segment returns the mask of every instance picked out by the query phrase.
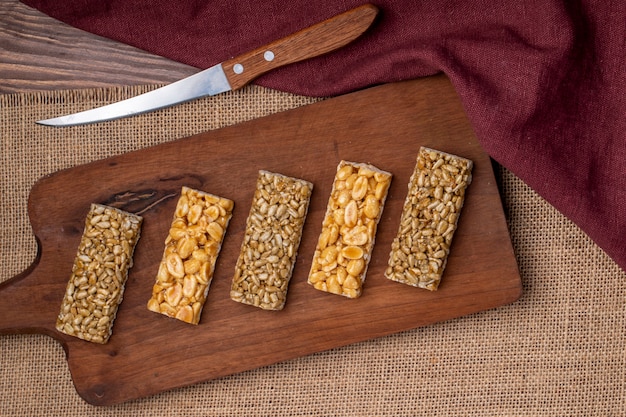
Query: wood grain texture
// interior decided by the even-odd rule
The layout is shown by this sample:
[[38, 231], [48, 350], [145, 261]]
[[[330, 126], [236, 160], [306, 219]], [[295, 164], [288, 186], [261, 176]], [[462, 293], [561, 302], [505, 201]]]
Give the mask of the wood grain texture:
[[196, 73], [198, 69], [160, 57], [148, 53], [124, 44], [88, 33], [67, 25], [21, 3], [17, 0], [0, 0], [0, 94], [42, 90], [67, 89], [169, 83]]
[[[260, 47], [224, 62], [223, 67], [226, 75], [233, 90], [240, 88], [247, 84], [261, 75], [279, 67], [322, 55], [346, 45], [357, 38], [367, 30], [374, 20], [379, 10], [375, 6], [368, 4], [355, 8], [299, 31], [293, 34]], [[272, 59], [266, 59], [264, 55], [266, 51], [272, 52]], [[241, 70], [240, 74], [232, 69], [236, 65], [241, 65]]]
[[[31, 190], [28, 212], [40, 249], [35, 263], [28, 271], [0, 285], [0, 333], [45, 333], [60, 341], [66, 350], [69, 368], [78, 393], [89, 403], [102, 405], [122, 402], [340, 346], [409, 329], [511, 303], [520, 296], [521, 283], [491, 163], [476, 140], [451, 83], [443, 76], [377, 87], [275, 115], [61, 171], [41, 179]], [[418, 149], [422, 145], [465, 156], [475, 161], [474, 174], [440, 290], [431, 292], [388, 281], [383, 274]], [[310, 180], [315, 186], [285, 310], [270, 313], [229, 300], [229, 289], [259, 168]], [[54, 326], [90, 203], [99, 202], [142, 214], [145, 221], [127, 286], [109, 344], [95, 345], [56, 332]], [[336, 167], [341, 159], [370, 163], [395, 174], [380, 224], [362, 298], [352, 300], [314, 290], [306, 281]], [[182, 184], [234, 199], [236, 205], [199, 326], [193, 326], [147, 311], [146, 304], [150, 296], [176, 200]]]

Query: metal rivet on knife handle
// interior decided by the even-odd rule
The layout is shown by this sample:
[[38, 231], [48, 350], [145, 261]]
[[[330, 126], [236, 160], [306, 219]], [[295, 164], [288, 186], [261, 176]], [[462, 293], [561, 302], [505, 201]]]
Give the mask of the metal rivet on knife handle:
[[[286, 37], [222, 63], [232, 89], [235, 90], [242, 87], [264, 73], [282, 66], [318, 56], [327, 53], [344, 46], [354, 40], [366, 31], [373, 22], [378, 12], [377, 8], [370, 4], [365, 4], [302, 30]], [[246, 71], [235, 76], [229, 75], [233, 73], [232, 67], [238, 64], [244, 66]], [[267, 60], [266, 51], [271, 51], [275, 58]]]

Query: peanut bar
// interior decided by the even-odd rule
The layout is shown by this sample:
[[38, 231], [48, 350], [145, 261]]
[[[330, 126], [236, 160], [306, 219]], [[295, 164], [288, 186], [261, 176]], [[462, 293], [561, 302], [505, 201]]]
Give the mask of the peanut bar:
[[216, 263], [227, 227], [232, 215], [234, 201], [183, 186], [175, 211], [169, 232], [165, 240], [165, 247], [150, 300], [146, 303], [149, 310], [195, 325], [199, 323], [201, 313], [208, 294]]
[[308, 283], [317, 289], [351, 298], [358, 298], [361, 294], [376, 235], [377, 226], [383, 210], [392, 175], [371, 165], [351, 162], [341, 161], [337, 169], [326, 211], [308, 279]]
[[436, 150], [422, 147], [418, 154], [415, 170], [411, 177], [397, 235], [393, 242], [388, 265], [385, 276], [391, 280], [433, 291], [438, 288], [446, 265], [452, 241], [464, 202], [466, 189], [472, 178], [471, 173], [473, 165], [471, 160]]
[[140, 236], [142, 217], [114, 208], [98, 204], [92, 204], [86, 217], [85, 226], [79, 245], [56, 324], [56, 329], [66, 334], [91, 342], [103, 344], [107, 343], [112, 333], [112, 329], [119, 305], [122, 300], [129, 269], [131, 268], [134, 249]]
[[289, 283], [295, 263], [313, 186], [310, 182], [303, 180], [265, 171], [259, 171], [256, 188], [246, 225], [245, 234], [232, 283], [230, 294], [231, 299], [241, 303], [255, 306], [265, 310], [280, 310], [284, 308]]

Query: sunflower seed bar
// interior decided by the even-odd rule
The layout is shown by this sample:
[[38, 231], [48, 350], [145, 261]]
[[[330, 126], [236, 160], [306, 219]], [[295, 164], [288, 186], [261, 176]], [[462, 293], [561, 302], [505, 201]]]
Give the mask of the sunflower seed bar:
[[303, 180], [265, 171], [260, 171], [249, 215], [247, 220], [245, 234], [232, 283], [230, 295], [232, 300], [267, 310], [282, 310], [286, 302], [288, 286], [296, 259], [313, 186], [310, 182]]
[[352, 298], [360, 297], [375, 239], [376, 229], [383, 210], [392, 175], [371, 165], [342, 161], [338, 166], [317, 246], [314, 255], [308, 281], [316, 289]]
[[92, 204], [86, 218], [84, 231], [77, 252], [56, 323], [56, 329], [66, 334], [88, 341], [102, 344], [107, 343], [112, 333], [112, 329], [119, 305], [121, 303], [129, 269], [132, 265], [132, 259], [135, 246], [140, 236], [142, 217], [114, 208], [97, 204]]
[[226, 229], [231, 218], [234, 204], [231, 200], [183, 186], [175, 211], [169, 232], [165, 240], [165, 247], [150, 300], [146, 303], [149, 310], [192, 324], [198, 324], [213, 276], [216, 261], [220, 251]]
[[398, 233], [392, 244], [388, 267], [384, 275], [391, 280], [433, 291], [437, 290], [445, 268], [453, 237], [465, 199], [465, 192], [472, 179], [471, 173], [473, 165], [471, 160], [436, 150], [422, 147], [418, 154], [415, 170], [410, 180], [408, 192], [404, 205]]

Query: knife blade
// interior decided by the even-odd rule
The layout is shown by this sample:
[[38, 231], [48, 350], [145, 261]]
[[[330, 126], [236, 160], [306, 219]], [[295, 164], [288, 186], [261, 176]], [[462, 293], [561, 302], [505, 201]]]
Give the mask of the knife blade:
[[274, 69], [321, 55], [343, 47], [363, 34], [372, 24], [378, 12], [378, 8], [371, 4], [365, 4], [325, 20], [280, 39], [228, 60], [171, 84], [125, 100], [81, 112], [38, 121], [42, 125], [62, 127], [101, 122], [132, 116], [156, 110], [200, 98], [242, 88], [261, 75]]

